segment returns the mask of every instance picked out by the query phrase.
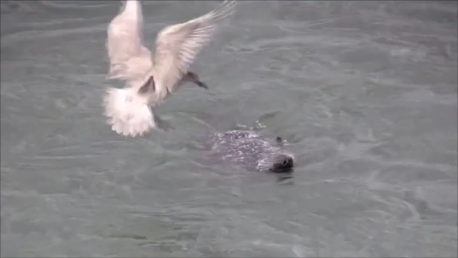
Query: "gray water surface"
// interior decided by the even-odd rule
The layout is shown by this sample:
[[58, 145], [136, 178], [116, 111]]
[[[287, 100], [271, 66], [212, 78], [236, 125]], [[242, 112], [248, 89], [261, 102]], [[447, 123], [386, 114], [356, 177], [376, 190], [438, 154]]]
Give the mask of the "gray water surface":
[[[383, 1], [378, 2], [244, 1], [239, 3], [236, 17], [224, 25], [209, 47], [205, 48], [191, 68], [212, 88], [206, 91], [189, 84], [155, 110], [176, 129], [154, 132], [146, 138], [127, 138], [113, 133], [102, 115], [101, 98], [105, 87], [121, 87], [120, 82], [104, 80], [108, 70], [105, 48], [106, 27], [120, 7], [117, 1], [44, 1], [22, 2], [1, 1], [1, 256], [6, 257], [103, 257], [336, 257], [457, 257], [457, 2]], [[236, 169], [222, 166], [211, 167], [199, 164], [200, 143], [197, 137], [210, 128], [219, 131], [262, 124], [261, 134], [281, 136], [289, 141], [297, 159], [294, 177], [286, 183], [269, 174], [253, 173], [218, 173]], [[145, 34], [149, 47], [153, 45], [156, 33], [166, 25], [188, 20], [214, 8], [217, 2], [144, 2]]]

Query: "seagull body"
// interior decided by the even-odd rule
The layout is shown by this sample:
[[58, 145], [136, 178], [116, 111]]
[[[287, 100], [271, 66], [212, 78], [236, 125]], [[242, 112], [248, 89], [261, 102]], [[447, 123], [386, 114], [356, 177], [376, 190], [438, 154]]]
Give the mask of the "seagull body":
[[233, 14], [235, 9], [235, 0], [226, 0], [216, 9], [204, 15], [186, 22], [168, 26], [162, 29], [157, 35], [153, 55], [149, 49], [144, 46], [143, 37], [143, 18], [141, 5], [138, 0], [126, 0], [122, 10], [108, 25], [106, 46], [110, 65], [107, 79], [117, 79], [125, 82], [126, 87], [122, 89], [110, 88], [106, 91], [103, 103], [108, 124], [118, 133], [127, 136], [141, 136], [157, 126], [152, 108], [178, 89], [184, 82], [192, 82], [203, 88], [208, 88], [189, 68], [202, 48], [210, 41], [217, 28], [217, 23]]

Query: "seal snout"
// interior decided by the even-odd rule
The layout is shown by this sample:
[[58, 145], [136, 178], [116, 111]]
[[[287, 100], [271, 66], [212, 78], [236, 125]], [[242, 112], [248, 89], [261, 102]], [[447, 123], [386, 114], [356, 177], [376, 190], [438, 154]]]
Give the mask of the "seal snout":
[[294, 162], [293, 158], [287, 155], [279, 155], [275, 157], [272, 168], [270, 170], [275, 173], [287, 173], [292, 172], [292, 170], [294, 166]]

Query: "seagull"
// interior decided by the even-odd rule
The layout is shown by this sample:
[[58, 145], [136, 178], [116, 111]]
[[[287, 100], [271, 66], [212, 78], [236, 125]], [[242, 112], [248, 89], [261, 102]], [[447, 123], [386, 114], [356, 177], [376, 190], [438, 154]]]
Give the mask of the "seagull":
[[187, 82], [192, 82], [203, 88], [208, 89], [207, 85], [200, 81], [197, 74], [188, 70], [202, 48], [209, 43], [216, 31], [218, 23], [231, 16], [235, 11], [236, 0], [226, 0], [211, 12], [186, 22], [167, 26], [157, 33], [153, 55], [149, 49], [143, 45], [143, 17], [141, 3], [137, 0], [126, 0], [120, 13], [108, 24], [106, 46], [109, 62], [109, 71], [105, 79], [111, 80], [115, 79], [125, 82], [125, 87], [121, 89], [115, 88], [106, 89], [103, 99], [104, 114], [107, 118], [107, 122], [116, 133], [126, 136], [135, 137], [144, 135], [157, 126], [158, 117], [154, 115], [152, 108], [160, 103], [183, 84]]

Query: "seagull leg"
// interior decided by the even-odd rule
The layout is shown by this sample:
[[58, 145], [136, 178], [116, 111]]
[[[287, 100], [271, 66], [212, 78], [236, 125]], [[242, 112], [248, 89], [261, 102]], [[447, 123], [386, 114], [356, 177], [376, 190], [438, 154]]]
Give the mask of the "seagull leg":
[[146, 94], [150, 93], [155, 92], [155, 86], [154, 77], [152, 76], [139, 88], [138, 93], [143, 95]]

